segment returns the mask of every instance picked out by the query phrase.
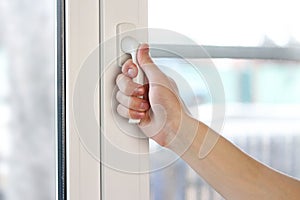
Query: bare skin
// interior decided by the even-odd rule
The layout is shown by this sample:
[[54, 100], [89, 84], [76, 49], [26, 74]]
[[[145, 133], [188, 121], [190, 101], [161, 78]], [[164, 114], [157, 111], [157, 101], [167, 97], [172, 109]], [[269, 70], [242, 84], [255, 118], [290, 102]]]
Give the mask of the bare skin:
[[[194, 119], [186, 112], [183, 105], [171, 80], [158, 69], [149, 55], [149, 49], [147, 44], [143, 44], [139, 48], [137, 56], [139, 64], [143, 70], [150, 84], [142, 85], [133, 82], [132, 80], [137, 74], [138, 70], [135, 64], [131, 60], [127, 60], [122, 67], [122, 72], [117, 78], [117, 83], [119, 91], [116, 97], [119, 103], [117, 110], [120, 115], [126, 118], [141, 119], [139, 126], [145, 135], [151, 138], [161, 145], [173, 151], [179, 155], [202, 177], [217, 191], [227, 199], [300, 199], [300, 181], [287, 176], [272, 169], [255, 160], [240, 150], [226, 139], [220, 136], [216, 144], [205, 158], [199, 160], [199, 150], [208, 131], [214, 131], [201, 122]], [[188, 148], [182, 151], [183, 144], [189, 144]], [[191, 142], [190, 135], [196, 133]], [[145, 96], [141, 100], [139, 96]]]

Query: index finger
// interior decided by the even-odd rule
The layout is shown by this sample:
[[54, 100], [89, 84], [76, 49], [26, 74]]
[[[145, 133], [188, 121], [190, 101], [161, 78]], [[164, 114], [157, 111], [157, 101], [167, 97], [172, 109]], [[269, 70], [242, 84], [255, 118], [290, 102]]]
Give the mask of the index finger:
[[122, 73], [127, 76], [131, 78], [135, 78], [136, 77], [138, 73], [138, 69], [136, 65], [133, 63], [132, 59], [128, 59], [122, 66]]

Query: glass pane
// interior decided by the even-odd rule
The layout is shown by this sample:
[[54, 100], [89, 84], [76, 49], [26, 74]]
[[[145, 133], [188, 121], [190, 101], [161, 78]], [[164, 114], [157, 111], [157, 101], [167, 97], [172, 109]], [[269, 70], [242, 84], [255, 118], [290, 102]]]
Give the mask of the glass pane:
[[[246, 152], [258, 160], [278, 170], [295, 177], [300, 178], [300, 159], [299, 155], [300, 135], [300, 95], [298, 91], [300, 90], [300, 62], [256, 60], [214, 59], [213, 62], [218, 70], [224, 86], [226, 101], [226, 118], [225, 125], [221, 133], [222, 135], [230, 140]], [[171, 165], [166, 167], [151, 174], [151, 194], [153, 200], [168, 199], [186, 200], [207, 199], [222, 199], [222, 197], [217, 193], [187, 165], [181, 159]], [[212, 67], [204, 60], [192, 60], [197, 64], [196, 68], [189, 63], [189, 61], [177, 59], [155, 59], [155, 61], [164, 72], [175, 71], [182, 76], [193, 89], [194, 94], [187, 93], [185, 88], [179, 85], [179, 90], [183, 99], [190, 110], [198, 110], [199, 116], [194, 114], [194, 117], [208, 124], [210, 119], [204, 116], [209, 116], [209, 108], [211, 104], [211, 98], [209, 90], [205, 84], [205, 68]], [[157, 165], [162, 161], [155, 157], [151, 157], [151, 165]], [[195, 69], [202, 67], [202, 76], [195, 76]], [[188, 101], [192, 95], [199, 99], [197, 101]], [[156, 145], [153, 141], [152, 148], [156, 148]], [[172, 79], [174, 73], [168, 73]], [[199, 106], [194, 102], [200, 102]], [[173, 78], [176, 82], [178, 78]]]
[[228, 0], [224, 1], [212, 0], [162, 0], [149, 0], [149, 27], [167, 29], [181, 33], [191, 38], [199, 44], [206, 45], [228, 45], [249, 46], [272, 45], [293, 45], [300, 42], [300, 28], [299, 24], [300, 14], [298, 10], [298, 0], [281, 0], [277, 1], [267, 0]]
[[25, 1], [17, 0], [12, 1], [1, 1], [0, 8], [0, 114], [0, 200], [18, 200], [22, 199], [39, 200], [50, 200], [55, 199], [55, 138], [54, 115], [54, 89], [55, 83], [54, 60], [54, 22], [55, 18], [54, 13], [54, 2], [49, 0], [29, 0]]

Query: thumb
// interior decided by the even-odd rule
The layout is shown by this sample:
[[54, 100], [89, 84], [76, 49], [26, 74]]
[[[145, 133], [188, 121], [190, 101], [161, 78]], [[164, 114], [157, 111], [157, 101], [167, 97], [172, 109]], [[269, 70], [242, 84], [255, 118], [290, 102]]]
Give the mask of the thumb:
[[149, 45], [145, 43], [143, 44], [141, 44], [138, 49], [137, 56], [138, 61], [139, 65], [149, 64], [153, 64], [154, 63], [151, 58], [149, 54]]
[[161, 79], [164, 75], [160, 70], [155, 64], [149, 54], [149, 45], [147, 44], [141, 44], [138, 49], [137, 56], [137, 60], [139, 65], [142, 69], [150, 82]]

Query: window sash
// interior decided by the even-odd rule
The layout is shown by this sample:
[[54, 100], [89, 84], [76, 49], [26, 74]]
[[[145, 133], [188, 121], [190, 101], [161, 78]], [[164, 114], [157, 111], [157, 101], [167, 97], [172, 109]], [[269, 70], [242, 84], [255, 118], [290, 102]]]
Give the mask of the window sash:
[[[100, 158], [96, 159], [94, 158], [83, 143], [79, 135], [88, 133], [90, 131], [87, 126], [85, 131], [81, 131], [78, 135], [73, 103], [82, 99], [74, 94], [76, 85], [84, 90], [88, 90], [89, 84], [81, 83], [77, 82], [78, 75], [81, 69], [82, 65], [91, 54], [96, 49], [108, 40], [116, 35], [116, 24], [126, 22], [135, 24], [137, 28], [147, 27], [147, 0], [93, 0], [89, 1], [73, 0], [57, 0], [56, 5], [57, 13], [56, 36], [57, 42], [56, 51], [57, 67], [56, 77], [57, 85], [56, 90], [57, 100], [56, 104], [57, 116], [56, 122], [57, 134], [57, 193], [56, 198], [60, 200], [67, 199], [77, 200], [82, 199], [130, 199], [135, 200], [144, 199], [146, 200], [150, 198], [149, 179], [149, 174], [145, 173], [128, 173], [116, 170], [105, 164], [106, 160], [113, 156], [117, 156], [107, 148], [107, 140], [104, 140], [101, 130], [109, 134], [111, 130], [115, 131], [112, 139], [118, 141], [118, 133], [122, 138], [121, 142], [131, 148], [135, 146], [133, 153], [138, 155], [140, 151], [148, 150], [148, 141], [128, 136], [120, 131], [113, 120], [112, 110], [106, 108], [111, 108], [111, 102], [116, 100], [105, 101], [107, 95], [112, 93], [115, 86], [115, 78], [120, 71], [120, 67], [116, 65], [112, 73], [107, 73], [101, 74], [101, 70], [105, 68], [106, 57], [111, 57], [116, 58], [117, 47], [113, 45], [113, 52], [111, 45], [109, 49], [103, 48], [98, 53], [98, 63], [91, 74], [91, 79], [98, 79], [99, 83], [99, 89], [96, 93], [96, 97], [88, 97], [87, 102], [97, 102], [93, 112], [96, 113], [96, 119], [100, 124], [99, 129], [93, 132], [96, 150], [99, 149]], [[140, 132], [136, 126], [133, 132]], [[79, 106], [85, 107], [86, 103]]]

